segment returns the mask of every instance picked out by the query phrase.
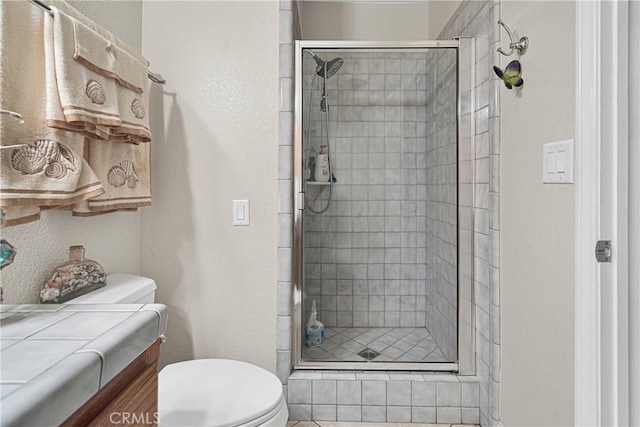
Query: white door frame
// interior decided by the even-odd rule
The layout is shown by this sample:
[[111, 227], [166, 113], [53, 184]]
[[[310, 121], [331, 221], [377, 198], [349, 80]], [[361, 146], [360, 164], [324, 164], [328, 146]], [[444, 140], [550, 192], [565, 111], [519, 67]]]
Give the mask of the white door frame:
[[600, 415], [600, 303], [598, 267], [594, 259], [593, 246], [599, 237], [599, 217], [598, 206], [600, 185], [599, 178], [600, 118], [600, 1], [587, 2], [577, 1], [576, 7], [576, 141], [574, 150], [576, 165], [575, 172], [576, 194], [575, 295], [576, 299], [575, 312], [575, 404], [574, 425], [579, 426], [599, 425]]
[[[617, 2], [596, 0], [576, 3], [576, 177], [576, 257], [575, 422], [576, 426], [607, 425], [637, 425], [640, 421], [640, 410], [634, 402], [640, 394], [638, 309], [640, 308], [638, 254], [639, 232], [638, 171], [640, 164], [638, 125], [638, 41], [638, 30], [628, 24], [635, 18], [629, 12], [639, 16], [638, 6], [623, 0]], [[611, 263], [596, 263], [594, 252], [595, 242], [600, 239], [612, 241], [613, 254]]]
[[[629, 106], [628, 110], [629, 124], [629, 147], [628, 151], [629, 159], [628, 177], [629, 183], [629, 230], [628, 237], [629, 269], [628, 273], [629, 285], [628, 297], [629, 311], [629, 407], [629, 425], [640, 425], [640, 369], [640, 119], [640, 78], [639, 74], [640, 66], [640, 25], [629, 25], [629, 61], [628, 66], [629, 74]], [[640, 23], [640, 2], [634, 1], [629, 4], [629, 23]]]

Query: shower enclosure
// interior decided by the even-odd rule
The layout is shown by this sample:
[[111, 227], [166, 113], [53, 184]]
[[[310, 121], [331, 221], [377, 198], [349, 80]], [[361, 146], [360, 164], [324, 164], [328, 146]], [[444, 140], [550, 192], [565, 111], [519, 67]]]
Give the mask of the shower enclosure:
[[[369, 42], [320, 42], [300, 41], [296, 43], [295, 188], [294, 277], [294, 362], [297, 368], [328, 369], [432, 370], [471, 373], [474, 367], [473, 258], [473, 149], [474, 49], [473, 38], [448, 41], [399, 43]], [[322, 344], [307, 343], [305, 332], [313, 304], [317, 310], [317, 319], [325, 325]]]

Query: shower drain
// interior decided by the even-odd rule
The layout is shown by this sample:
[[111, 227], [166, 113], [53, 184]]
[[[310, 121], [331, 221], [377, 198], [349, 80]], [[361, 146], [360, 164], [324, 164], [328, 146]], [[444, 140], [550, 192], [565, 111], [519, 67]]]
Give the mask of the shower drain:
[[369, 348], [365, 348], [365, 349], [361, 351], [357, 354], [365, 359], [370, 361], [374, 359], [380, 355], [381, 354]]

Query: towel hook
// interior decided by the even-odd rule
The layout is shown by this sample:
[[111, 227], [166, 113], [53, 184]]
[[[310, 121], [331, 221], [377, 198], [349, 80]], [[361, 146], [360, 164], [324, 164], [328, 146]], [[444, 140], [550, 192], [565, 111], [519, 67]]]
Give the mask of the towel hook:
[[23, 124], [24, 123], [24, 119], [23, 118], [19, 113], [7, 110], [0, 110], [0, 114], [3, 114], [8, 115], [18, 122], [19, 124]]
[[[0, 115], [7, 115], [15, 120], [18, 124], [22, 124], [25, 122], [21, 114], [13, 111], [0, 109]], [[19, 144], [17, 145], [4, 145], [0, 146], [0, 150], [5, 149], [10, 149], [21, 148], [27, 144]], [[0, 225], [2, 222], [1, 217], [5, 216], [4, 215], [4, 210], [0, 210]]]
[[508, 26], [500, 19], [496, 22], [499, 24], [506, 30], [510, 39], [510, 45], [509, 43], [510, 50], [508, 53], [504, 52], [501, 47], [496, 50], [503, 55], [507, 56], [511, 56], [516, 50], [520, 56], [526, 53], [529, 43], [529, 38], [525, 36], [521, 37], [519, 41], [515, 42], [514, 37]]

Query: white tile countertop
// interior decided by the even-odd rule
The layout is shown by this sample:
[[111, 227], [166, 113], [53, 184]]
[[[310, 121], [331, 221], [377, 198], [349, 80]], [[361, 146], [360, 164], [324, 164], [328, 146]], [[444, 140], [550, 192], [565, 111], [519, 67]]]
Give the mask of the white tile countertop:
[[85, 403], [124, 368], [165, 333], [167, 322], [167, 307], [161, 304], [36, 304], [32, 305], [0, 305], [0, 426], [42, 426], [59, 425]]

